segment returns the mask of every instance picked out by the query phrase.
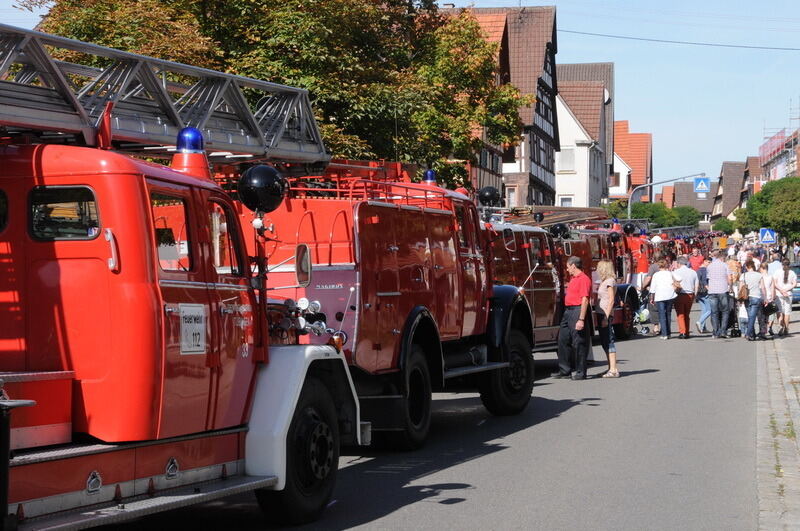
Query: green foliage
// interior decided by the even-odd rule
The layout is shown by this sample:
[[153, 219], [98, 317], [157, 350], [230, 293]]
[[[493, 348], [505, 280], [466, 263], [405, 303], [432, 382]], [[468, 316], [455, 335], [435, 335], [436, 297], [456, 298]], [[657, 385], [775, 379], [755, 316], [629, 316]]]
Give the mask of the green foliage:
[[695, 208], [691, 206], [677, 206], [672, 209], [677, 217], [676, 225], [681, 226], [687, 226], [696, 227], [699, 222], [702, 218], [702, 214]]
[[449, 160], [475, 161], [481, 143], [478, 133], [484, 126], [488, 140], [497, 144], [516, 145], [523, 129], [518, 109], [534, 102], [532, 96], [524, 96], [512, 85], [497, 86], [498, 65], [495, 58], [498, 44], [487, 43], [475, 18], [467, 12], [450, 18], [439, 15], [434, 0], [233, 0], [222, 2], [197, 0], [15, 0], [22, 7], [52, 6], [42, 30], [116, 48], [308, 89], [327, 146], [334, 156], [352, 158], [387, 158], [440, 168], [446, 181], [457, 185], [461, 170], [442, 166]]
[[735, 230], [734, 223], [730, 220], [726, 218], [720, 218], [712, 226], [713, 230], [723, 232], [728, 235], [732, 234]]
[[665, 204], [660, 202], [652, 203], [636, 203], [632, 205], [631, 212], [631, 217], [635, 219], [649, 219], [655, 226], [660, 227], [674, 226], [678, 224], [678, 216], [673, 209], [669, 209]]
[[753, 226], [750, 217], [746, 208], [738, 208], [733, 211], [733, 215], [737, 218], [733, 221], [734, 228], [744, 235], [758, 228]]
[[603, 206], [606, 210], [610, 218], [619, 218], [617, 219], [627, 218], [627, 200], [622, 199], [618, 200], [612, 201], [608, 204]]
[[749, 199], [747, 205], [747, 218], [749, 225], [753, 230], [763, 227], [770, 227], [776, 230], [781, 236], [791, 240], [800, 238], [800, 177], [789, 177], [766, 183], [760, 192]]

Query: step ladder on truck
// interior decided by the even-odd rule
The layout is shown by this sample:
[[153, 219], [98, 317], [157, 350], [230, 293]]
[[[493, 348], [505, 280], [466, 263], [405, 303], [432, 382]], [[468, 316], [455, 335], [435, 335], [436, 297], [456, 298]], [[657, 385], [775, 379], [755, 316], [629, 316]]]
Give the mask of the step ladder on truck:
[[[3, 528], [82, 528], [109, 524], [252, 490], [268, 518], [294, 523], [314, 521], [328, 504], [336, 477], [340, 445], [369, 444], [370, 426], [360, 420], [359, 405], [340, 339], [328, 329], [318, 304], [276, 298], [263, 254], [247, 255], [245, 236], [262, 241], [263, 217], [283, 202], [284, 181], [268, 163], [320, 168], [328, 161], [306, 91], [124, 52], [0, 24], [0, 299], [6, 314], [0, 325], [3, 356], [0, 360], [0, 503]], [[249, 163], [233, 195], [211, 179], [208, 162]], [[299, 241], [289, 259], [295, 285], [311, 283], [309, 247]], [[327, 342], [301, 346], [297, 338], [310, 332], [329, 337]], [[171, 168], [144, 161], [141, 156], [172, 160]], [[243, 232], [240, 219], [256, 228]]]

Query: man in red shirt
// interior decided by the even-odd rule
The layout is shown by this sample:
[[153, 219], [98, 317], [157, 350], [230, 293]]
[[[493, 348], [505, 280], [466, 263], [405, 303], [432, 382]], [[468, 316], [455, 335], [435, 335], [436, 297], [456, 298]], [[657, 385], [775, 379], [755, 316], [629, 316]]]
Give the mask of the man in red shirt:
[[560, 326], [558, 341], [558, 359], [559, 371], [550, 375], [554, 378], [571, 378], [575, 380], [581, 380], [586, 378], [586, 363], [588, 352], [591, 347], [591, 340], [588, 334], [591, 326], [585, 322], [591, 318], [589, 311], [589, 304], [592, 287], [592, 281], [582, 270], [582, 260], [577, 256], [571, 256], [567, 261], [567, 271], [571, 278], [567, 286], [564, 303], [565, 307]]
[[700, 252], [699, 248], [695, 247], [692, 251], [692, 254], [689, 258], [689, 264], [691, 268], [696, 272], [702, 265], [702, 264], [705, 259]]

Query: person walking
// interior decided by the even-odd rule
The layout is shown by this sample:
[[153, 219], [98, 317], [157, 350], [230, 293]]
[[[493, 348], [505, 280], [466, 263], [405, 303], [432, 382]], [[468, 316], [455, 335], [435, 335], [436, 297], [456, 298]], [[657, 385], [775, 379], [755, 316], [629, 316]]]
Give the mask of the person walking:
[[707, 266], [708, 292], [708, 299], [711, 312], [712, 328], [712, 334], [714, 338], [725, 338], [728, 324], [728, 319], [731, 308], [729, 305], [729, 292], [731, 284], [732, 273], [726, 264], [721, 259], [721, 254], [719, 250], [712, 252], [712, 262]]
[[692, 249], [692, 253], [689, 259], [690, 268], [697, 272], [704, 262], [705, 258], [701, 253], [699, 248], [696, 247]]
[[599, 334], [601, 345], [607, 357], [608, 363], [608, 371], [601, 376], [605, 378], [618, 378], [619, 374], [616, 361], [615, 334], [612, 319], [616, 288], [616, 277], [613, 265], [610, 261], [603, 260], [598, 263], [596, 270], [601, 281], [598, 290], [598, 300], [596, 310]]
[[773, 253], [772, 258], [768, 266], [768, 275], [771, 277], [783, 270], [783, 267], [780, 255], [779, 253]]
[[670, 338], [671, 332], [671, 313], [674, 300], [677, 295], [675, 291], [675, 285], [677, 281], [672, 272], [668, 269], [669, 265], [665, 259], [658, 260], [659, 271], [654, 274], [651, 283], [651, 292], [650, 290], [651, 303], [655, 303], [658, 307], [660, 331], [660, 335], [661, 339], [666, 340]]
[[697, 322], [696, 323], [696, 327], [699, 333], [705, 333], [706, 329], [705, 324], [711, 315], [711, 311], [708, 296], [708, 287], [707, 268], [710, 263], [709, 259], [705, 258], [697, 271], [698, 281], [698, 291], [695, 299], [701, 307], [701, 312]]
[[675, 308], [677, 316], [679, 339], [688, 339], [690, 336], [690, 313], [698, 287], [698, 275], [692, 268], [688, 267], [689, 261], [686, 256], [682, 256], [677, 257], [678, 268], [673, 272], [673, 276], [679, 283], [680, 287], [675, 300]]
[[589, 318], [589, 304], [592, 288], [592, 279], [583, 272], [583, 266], [581, 258], [577, 256], [570, 256], [567, 261], [566, 269], [571, 278], [567, 285], [565, 297], [565, 307], [560, 326], [558, 338], [558, 361], [559, 371], [550, 375], [554, 378], [571, 378], [575, 380], [582, 380], [586, 378], [586, 364], [589, 350], [591, 346], [591, 340], [588, 334], [589, 328], [585, 321]]
[[746, 286], [747, 294], [747, 321], [745, 337], [749, 341], [755, 340], [755, 325], [760, 315], [763, 303], [763, 295], [765, 291], [762, 274], [758, 271], [754, 262], [751, 258], [745, 262], [745, 268], [746, 272], [742, 275], [741, 284]]
[[[658, 262], [664, 258], [664, 254], [658, 250], [653, 256], [653, 262], [649, 267], [646, 275], [643, 281], [642, 288], [643, 290], [647, 289], [652, 294], [651, 282], [653, 277], [659, 270]], [[652, 322], [656, 323], [653, 328], [653, 335], [660, 335], [660, 326], [658, 323], [660, 322], [658, 306], [651, 302], [651, 316]]]
[[777, 273], [774, 277], [776, 293], [780, 314], [778, 318], [781, 327], [777, 336], [784, 336], [789, 334], [789, 327], [792, 309], [792, 291], [797, 285], [797, 276], [794, 271], [790, 268], [790, 263], [788, 259], [784, 259], [782, 263], [783, 270]]
[[774, 277], [768, 273], [768, 265], [763, 261], [759, 269], [762, 276], [764, 287], [764, 291], [762, 295], [763, 303], [764, 307], [761, 312], [759, 318], [759, 336], [766, 338], [766, 334], [773, 336], [772, 326], [775, 313], [767, 315], [766, 308], [769, 304], [773, 303], [775, 298], [775, 288]]

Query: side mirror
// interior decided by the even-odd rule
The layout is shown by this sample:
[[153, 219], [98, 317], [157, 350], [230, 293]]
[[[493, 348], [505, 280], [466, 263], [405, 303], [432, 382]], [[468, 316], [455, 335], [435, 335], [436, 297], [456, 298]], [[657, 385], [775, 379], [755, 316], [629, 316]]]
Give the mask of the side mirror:
[[298, 244], [295, 253], [295, 269], [296, 281], [299, 286], [305, 288], [310, 284], [312, 276], [312, 268], [310, 252], [307, 244]]

